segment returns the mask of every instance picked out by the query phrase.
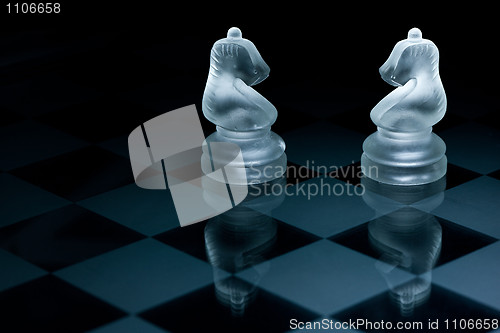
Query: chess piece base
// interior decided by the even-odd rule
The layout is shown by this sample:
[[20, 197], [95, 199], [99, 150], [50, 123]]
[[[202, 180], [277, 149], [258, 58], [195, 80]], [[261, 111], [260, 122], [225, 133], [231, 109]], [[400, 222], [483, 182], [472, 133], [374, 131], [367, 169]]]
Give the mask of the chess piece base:
[[363, 154], [361, 158], [361, 168], [364, 175], [376, 181], [389, 184], [404, 185], [417, 185], [430, 183], [438, 180], [446, 174], [447, 166], [447, 159], [445, 155], [446, 146], [442, 139], [432, 132], [432, 127], [423, 131], [407, 133], [398, 133], [386, 130], [379, 127], [377, 131], [368, 137], [363, 144]]
[[[239, 167], [246, 171], [246, 183], [253, 184], [268, 182], [281, 177], [286, 173], [287, 159], [285, 152], [285, 144], [282, 138], [268, 128], [260, 130], [244, 132], [231, 131], [218, 126], [216, 131], [206, 138], [207, 145], [218, 142], [226, 142], [236, 144], [241, 150], [243, 161], [240, 165], [233, 165], [233, 167]], [[202, 158], [208, 158], [208, 154], [204, 152]]]

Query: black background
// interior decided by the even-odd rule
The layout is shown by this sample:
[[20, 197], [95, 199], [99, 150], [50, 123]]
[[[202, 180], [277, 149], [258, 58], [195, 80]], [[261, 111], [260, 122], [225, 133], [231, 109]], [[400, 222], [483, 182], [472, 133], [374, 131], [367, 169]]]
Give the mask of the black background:
[[[324, 120], [368, 135], [376, 130], [369, 117], [370, 109], [393, 88], [381, 80], [378, 69], [387, 58], [396, 42], [405, 38], [410, 28], [417, 27], [439, 47], [441, 76], [448, 98], [448, 112], [435, 129], [438, 135], [448, 126], [467, 120], [475, 120], [492, 125], [498, 124], [498, 9], [458, 4], [437, 8], [437, 3], [382, 3], [368, 7], [361, 2], [316, 4], [308, 1], [283, 3], [231, 2], [147, 2], [125, 3], [63, 0], [61, 14], [7, 14], [6, 1], [0, 5], [0, 124], [2, 131], [12, 124], [25, 135], [34, 126], [23, 129], [17, 124], [44, 124], [83, 140], [90, 145], [66, 153], [36, 154], [23, 165], [18, 160], [10, 174], [66, 199], [76, 202], [134, 183], [126, 153], [127, 135], [143, 122], [165, 112], [195, 103], [199, 111], [209, 68], [209, 53], [214, 42], [226, 36], [228, 28], [238, 25], [245, 38], [252, 40], [271, 69], [270, 77], [255, 88], [278, 108], [279, 117], [272, 129], [280, 135], [310, 122]], [[73, 204], [2, 228], [0, 246], [46, 270], [56, 270], [135, 241], [143, 236], [98, 214]], [[122, 316], [121, 312], [53, 276], [47, 276], [2, 293], [6, 324], [27, 325], [32, 330], [48, 331], [93, 328]], [[173, 323], [184, 323], [186, 305], [195, 297], [202, 308], [216, 302], [211, 285], [142, 315], [161, 326], [171, 319]], [[269, 320], [270, 324], [284, 325], [286, 319], [268, 310], [274, 307], [287, 316], [290, 308], [270, 293], [262, 293], [253, 318]], [[155, 238], [176, 248], [175, 240], [182, 240], [182, 252], [191, 254], [193, 247], [189, 239], [198, 239], [198, 249], [203, 248], [201, 234], [187, 228], [177, 229]], [[462, 296], [437, 290], [431, 308], [436, 314], [451, 304], [467, 305]], [[477, 173], [449, 164], [448, 183], [454, 186], [478, 177]], [[7, 156], [31, 154], [31, 142], [41, 139], [34, 134], [25, 140], [19, 134]], [[281, 246], [299, 246], [305, 230], [280, 230]], [[214, 325], [233, 323], [217, 306], [208, 306], [208, 312], [194, 312], [213, 320]], [[362, 303], [355, 310], [364, 314], [367, 307], [385, 310], [385, 298], [377, 297], [370, 303]], [[125, 153], [120, 156], [98, 146], [117, 138]], [[206, 135], [216, 128], [201, 117]], [[321, 151], [328, 151], [330, 146], [344, 144], [325, 140]], [[471, 232], [463, 232], [450, 242], [471, 236]], [[30, 207], [30, 202], [22, 199], [19, 210]], [[206, 321], [190, 318], [193, 325], [204, 325]], [[453, 305], [446, 313], [455, 313]], [[204, 225], [196, 224], [200, 233]], [[498, 178], [497, 170], [491, 176]], [[282, 247], [284, 253], [291, 247]]]
[[[6, 2], [1, 9], [3, 52], [11, 56], [47, 45], [78, 47], [81, 40], [80, 59], [62, 69], [57, 66], [63, 59], [48, 60], [29, 71], [25, 70], [23, 62], [1, 67], [1, 84], [7, 84], [20, 80], [19, 75], [35, 75], [41, 72], [61, 72], [73, 67], [86, 74], [84, 85], [91, 86], [93, 77], [96, 87], [110, 94], [140, 87], [142, 83], [169, 81], [161, 93], [166, 100], [171, 96], [172, 103], [165, 105], [165, 111], [195, 103], [199, 109], [209, 67], [209, 53], [212, 45], [217, 39], [225, 37], [228, 27], [237, 26], [243, 31], [243, 37], [252, 40], [271, 69], [270, 77], [255, 88], [278, 107], [280, 124], [313, 114], [317, 103], [329, 104], [340, 102], [343, 110], [332, 109], [332, 115], [349, 111], [359, 112], [361, 126], [374, 126], [369, 122], [368, 111], [386, 94], [393, 89], [379, 78], [378, 69], [387, 58], [395, 43], [405, 38], [410, 27], [420, 27], [424, 37], [433, 40], [440, 50], [440, 73], [448, 98], [448, 113], [453, 114], [455, 107], [465, 99], [469, 105], [480, 98], [491, 114], [499, 110], [496, 104], [498, 68], [498, 31], [496, 9], [484, 7], [472, 7], [457, 3], [449, 7], [420, 3], [391, 3], [367, 6], [359, 2], [339, 5], [335, 2], [320, 4], [305, 1], [282, 4], [247, 2], [224, 3], [213, 1], [202, 3], [188, 2], [153, 2], [143, 1], [132, 4], [105, 2], [62, 1], [61, 14], [7, 14]], [[153, 45], [160, 48], [161, 65], [151, 64], [145, 59], [127, 57], [134, 51]], [[90, 61], [85, 60], [85, 42], [94, 38], [101, 38], [101, 45], [89, 54]], [[286, 115], [284, 98], [289, 106], [296, 99], [301, 113]], [[122, 111], [121, 116], [135, 117], [133, 110]], [[40, 38], [25, 38], [39, 31], [44, 31]], [[466, 118], [474, 118], [476, 110], [472, 108]], [[306, 109], [311, 100], [311, 110]], [[136, 121], [148, 120], [140, 117]], [[295, 84], [295, 88], [286, 93]]]

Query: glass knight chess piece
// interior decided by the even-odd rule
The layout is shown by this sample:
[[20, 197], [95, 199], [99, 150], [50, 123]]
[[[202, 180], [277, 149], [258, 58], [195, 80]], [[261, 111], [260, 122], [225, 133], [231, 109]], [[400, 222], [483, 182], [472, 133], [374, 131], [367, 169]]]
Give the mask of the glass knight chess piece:
[[[277, 117], [277, 110], [269, 101], [251, 87], [263, 81], [268, 77], [270, 69], [261, 56], [253, 43], [243, 37], [240, 29], [234, 27], [229, 29], [227, 37], [219, 40], [213, 45], [210, 56], [210, 69], [203, 97], [202, 106], [203, 113], [208, 120], [216, 125], [216, 131], [206, 139], [208, 148], [211, 142], [228, 142], [238, 145], [241, 149], [243, 160], [241, 168], [245, 169], [249, 181], [255, 180], [268, 181], [281, 176], [286, 170], [286, 163], [285, 144], [282, 138], [270, 130]], [[262, 178], [264, 165], [267, 179]]]
[[447, 164], [447, 159], [445, 155], [446, 146], [442, 139], [432, 132], [432, 126], [442, 119], [446, 111], [447, 102], [445, 93], [439, 74], [439, 50], [431, 40], [423, 39], [420, 29], [414, 28], [408, 32], [408, 38], [398, 42], [387, 60], [379, 69], [382, 79], [396, 88], [379, 102], [372, 110], [370, 115], [373, 122], [377, 127], [377, 132], [369, 136], [363, 144], [363, 154], [361, 160], [362, 171], [368, 177], [383, 183], [405, 185], [413, 185], [429, 183], [437, 180], [446, 174]]

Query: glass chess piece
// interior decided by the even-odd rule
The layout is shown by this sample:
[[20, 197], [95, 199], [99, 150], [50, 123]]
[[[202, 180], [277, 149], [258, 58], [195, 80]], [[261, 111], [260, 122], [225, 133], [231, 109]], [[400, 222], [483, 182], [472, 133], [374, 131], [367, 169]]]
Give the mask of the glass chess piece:
[[[269, 101], [251, 87], [261, 82], [268, 77], [270, 69], [261, 56], [253, 43], [243, 37], [240, 29], [234, 27], [229, 29], [227, 37], [219, 40], [213, 45], [210, 56], [210, 69], [203, 97], [202, 108], [204, 115], [208, 120], [216, 125], [216, 131], [207, 138], [205, 147], [210, 147], [211, 142], [228, 142], [238, 145], [241, 150], [243, 160], [240, 166], [246, 171], [247, 182], [268, 181], [281, 177], [286, 171], [286, 163], [285, 144], [282, 138], [270, 130], [277, 117], [277, 110]], [[204, 150], [204, 154], [209, 154], [209, 150]]]
[[446, 174], [447, 164], [447, 159], [445, 155], [446, 146], [442, 139], [432, 132], [432, 126], [442, 119], [446, 111], [447, 102], [445, 93], [439, 74], [439, 52], [436, 46], [432, 41], [422, 38], [422, 32], [417, 28], [412, 28], [408, 34], [408, 38], [398, 42], [395, 46], [386, 62], [379, 69], [382, 79], [396, 88], [379, 102], [372, 110], [370, 115], [373, 122], [377, 127], [377, 132], [369, 136], [363, 144], [363, 152], [361, 160], [361, 167], [364, 174], [368, 177], [383, 183], [405, 185], [413, 185], [429, 183], [437, 180]]

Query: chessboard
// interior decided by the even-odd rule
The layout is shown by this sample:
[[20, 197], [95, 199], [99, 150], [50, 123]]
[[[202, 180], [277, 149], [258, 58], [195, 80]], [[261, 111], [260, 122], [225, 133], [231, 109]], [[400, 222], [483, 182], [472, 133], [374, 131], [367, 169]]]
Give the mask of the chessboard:
[[[278, 120], [271, 129], [285, 139], [289, 170], [307, 171], [287, 174], [287, 194], [279, 205], [256, 214], [273, 226], [272, 237], [258, 247], [239, 250], [207, 243], [209, 220], [181, 228], [169, 190], [145, 190], [134, 184], [127, 147], [127, 135], [142, 123], [158, 115], [189, 104], [196, 104], [206, 136], [216, 130], [201, 114], [201, 99], [208, 69], [208, 56], [212, 42], [226, 33], [226, 29], [211, 38], [163, 40], [133, 32], [81, 32], [66, 39], [51, 31], [28, 30], [0, 36], [5, 52], [1, 59], [0, 116], [0, 331], [5, 332], [213, 332], [288, 332], [315, 322], [333, 325], [359, 320], [375, 324], [356, 328], [358, 333], [383, 331], [376, 323], [422, 323], [425, 332], [430, 322], [439, 321], [439, 332], [453, 331], [496, 331], [500, 315], [500, 214], [500, 123], [497, 119], [498, 101], [488, 91], [465, 94], [460, 88], [461, 82], [442, 76], [448, 99], [448, 114], [433, 130], [447, 143], [448, 172], [438, 205], [426, 205], [427, 199], [400, 202], [397, 197], [377, 194], [382, 210], [362, 195], [311, 195], [302, 190], [323, 184], [355, 192], [362, 184], [358, 173], [363, 140], [376, 129], [369, 119], [369, 111], [389, 90], [373, 69], [371, 85], [380, 88], [358, 88], [304, 75], [291, 82], [278, 79], [283, 71], [276, 56], [269, 59], [271, 77], [256, 88], [278, 108]], [[439, 243], [425, 275], [397, 264], [388, 276], [383, 266], [387, 264], [372, 243], [372, 223], [410, 209], [439, 225]], [[399, 286], [419, 286], [414, 281], [426, 283], [426, 295], [407, 312], [393, 298]], [[429, 254], [426, 249], [412, 250], [411, 245], [398, 247], [412, 261]], [[337, 166], [345, 172], [322, 173], [317, 166]], [[483, 324], [483, 329], [463, 327], [465, 321]], [[271, 42], [259, 48], [265, 60]], [[388, 53], [395, 40], [389, 38], [385, 48]], [[401, 298], [418, 297], [409, 290]], [[387, 56], [382, 49], [378, 64]], [[316, 324], [317, 331], [328, 331]], [[234, 265], [220, 264], [226, 259]], [[259, 46], [259, 38], [251, 38]]]

